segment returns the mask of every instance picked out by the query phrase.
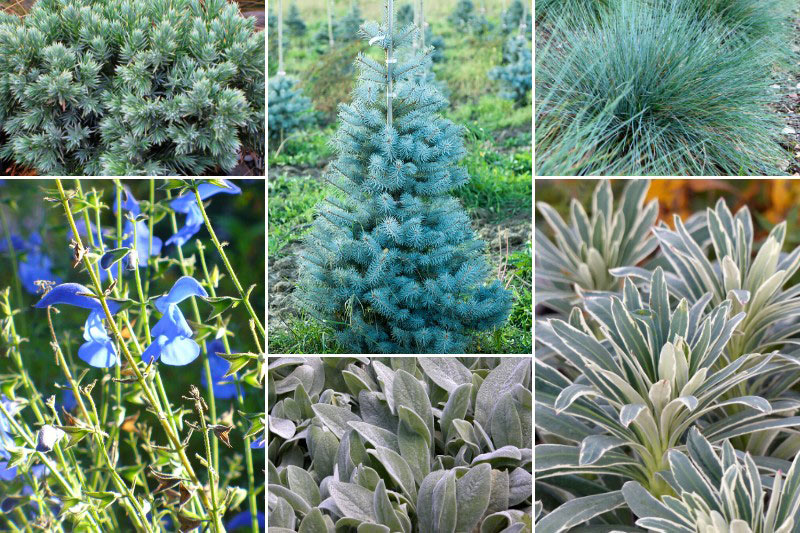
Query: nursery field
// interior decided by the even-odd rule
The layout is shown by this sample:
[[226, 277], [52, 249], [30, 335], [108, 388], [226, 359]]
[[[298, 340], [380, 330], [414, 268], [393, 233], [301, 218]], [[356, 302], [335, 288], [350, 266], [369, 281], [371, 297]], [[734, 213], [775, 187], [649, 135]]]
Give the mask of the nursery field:
[[800, 506], [800, 420], [798, 347], [798, 291], [800, 260], [799, 180], [758, 180], [673, 179], [669, 180], [537, 180], [535, 326], [535, 531], [549, 533], [573, 531], [716, 532], [797, 531]]
[[[466, 353], [531, 353], [531, 288], [532, 282], [531, 229], [532, 205], [531, 104], [529, 88], [519, 100], [504, 97], [505, 84], [488, 74], [503, 64], [504, 44], [519, 32], [517, 23], [504, 25], [501, 2], [486, 2], [485, 27], [457, 26], [451, 18], [458, 1], [425, 2], [425, 19], [429, 26], [425, 45], [434, 44], [431, 83], [444, 93], [450, 103], [437, 112], [463, 129], [464, 154], [460, 161], [470, 179], [452, 192], [465, 209], [477, 237], [485, 241], [489, 280], [498, 278], [512, 295], [509, 317], [502, 326], [470, 334]], [[325, 1], [284, 1], [284, 71], [308, 100], [307, 123], [290, 133], [278, 131], [272, 104], [269, 110], [268, 169], [269, 215], [268, 236], [269, 318], [269, 353], [337, 353], [346, 349], [336, 338], [334, 329], [314, 316], [299, 300], [302, 257], [322, 204], [337, 189], [328, 179], [338, 166], [336, 140], [343, 123], [336, 117], [339, 104], [351, 104], [360, 69], [353, 66], [359, 52], [383, 65], [383, 51], [354, 36], [351, 5], [357, 9], [355, 20], [383, 20], [383, 2], [333, 2], [334, 47], [330, 48]], [[277, 3], [272, 2], [269, 14], [269, 72], [271, 84], [279, 77]], [[413, 15], [410, 2], [396, 1], [394, 7], [398, 20], [405, 14], [409, 23]], [[292, 9], [307, 27], [301, 35], [292, 29]], [[480, 1], [476, 1], [472, 12], [476, 19], [482, 15]], [[270, 92], [270, 102], [279, 100]]]
[[0, 179], [0, 410], [0, 531], [160, 532], [165, 531], [265, 531], [264, 499], [265, 439], [263, 352], [264, 290], [264, 180], [84, 180]]
[[658, 0], [556, 1], [536, 2], [536, 103], [536, 174], [542, 176], [576, 175], [679, 176], [761, 176], [800, 175], [800, 7], [794, 0], [681, 0], [670, 2]]

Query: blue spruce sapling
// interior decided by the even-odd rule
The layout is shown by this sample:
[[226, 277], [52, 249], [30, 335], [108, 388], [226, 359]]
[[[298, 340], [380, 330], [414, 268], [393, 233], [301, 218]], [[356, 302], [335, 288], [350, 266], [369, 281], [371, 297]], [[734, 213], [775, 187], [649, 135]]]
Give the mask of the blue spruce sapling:
[[340, 125], [333, 142], [338, 154], [326, 179], [338, 192], [321, 203], [301, 257], [302, 276], [298, 296], [308, 311], [334, 328], [338, 340], [347, 351], [363, 353], [463, 353], [471, 331], [489, 329], [503, 324], [511, 308], [511, 295], [497, 279], [484, 286], [490, 270], [482, 251], [485, 244], [475, 238], [467, 213], [450, 193], [470, 180], [466, 170], [457, 164], [465, 154], [461, 128], [437, 114], [449, 104], [435, 88], [408, 74], [424, 65], [424, 57], [397, 60], [396, 49], [411, 44], [415, 31], [414, 25], [395, 30], [392, 18], [392, 0], [388, 0], [387, 19], [381, 26], [372, 21], [362, 26], [362, 37], [385, 51], [385, 65], [361, 54], [355, 62], [360, 71], [352, 104], [340, 104]]
[[504, 33], [510, 34], [519, 30], [524, 16], [526, 28], [526, 34], [530, 37], [532, 29], [532, 19], [526, 5], [520, 0], [512, 0], [508, 8], [502, 12], [502, 29]]
[[292, 36], [297, 37], [301, 37], [306, 34], [307, 27], [301, 16], [297, 3], [293, 1], [289, 8], [288, 14], [286, 22]]
[[0, 125], [8, 139], [0, 149], [0, 155], [36, 169], [41, 174], [68, 175], [131, 175], [195, 174], [233, 170], [244, 148], [263, 152], [265, 114], [264, 101], [265, 68], [263, 35], [255, 31], [255, 19], [242, 17], [236, 4], [220, 0], [40, 0], [26, 16], [18, 21], [0, 18]]
[[283, 15], [282, 0], [278, 0], [278, 14], [277, 18], [278, 36], [278, 74], [269, 81], [268, 130], [270, 139], [278, 141], [278, 151], [281, 148], [287, 135], [308, 125], [312, 118], [310, 113], [311, 105], [310, 99], [302, 95], [302, 90], [295, 87], [297, 82], [293, 79], [286, 76], [283, 57]]
[[531, 51], [528, 47], [528, 40], [522, 35], [516, 35], [509, 38], [503, 46], [503, 64], [490, 70], [488, 74], [489, 78], [501, 82], [502, 89], [500, 95], [503, 98], [514, 100], [516, 106], [523, 106], [526, 102], [528, 93], [531, 89], [532, 83]]
[[308, 126], [313, 120], [311, 100], [303, 95], [302, 89], [297, 86], [297, 80], [284, 74], [279, 74], [270, 79], [269, 85], [268, 126], [269, 139], [280, 144], [291, 134]]

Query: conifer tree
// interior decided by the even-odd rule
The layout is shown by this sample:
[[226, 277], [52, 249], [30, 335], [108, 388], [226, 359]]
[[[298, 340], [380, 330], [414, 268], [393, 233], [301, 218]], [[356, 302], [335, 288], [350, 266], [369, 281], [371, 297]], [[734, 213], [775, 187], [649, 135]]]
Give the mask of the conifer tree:
[[221, 0], [39, 0], [26, 17], [16, 21], [0, 18], [0, 125], [8, 139], [0, 149], [0, 155], [36, 169], [41, 174], [68, 175], [126, 175], [201, 174], [207, 171], [229, 171], [236, 165], [242, 148], [264, 151], [264, 36], [254, 30], [255, 19], [242, 17], [236, 4]]
[[504, 44], [503, 51], [503, 60], [501, 66], [491, 69], [488, 74], [490, 79], [499, 80], [503, 88], [500, 94], [501, 97], [513, 100], [517, 106], [525, 105], [527, 94], [532, 88], [532, 76], [531, 51], [528, 47], [527, 28], [527, 5], [525, 5], [519, 19], [518, 34], [509, 38]]
[[502, 16], [502, 30], [506, 33], [512, 33], [517, 31], [520, 27], [524, 16], [526, 27], [526, 34], [530, 37], [532, 29], [532, 20], [526, 4], [521, 0], [512, 0], [507, 10], [504, 10]]
[[437, 114], [448, 104], [435, 88], [417, 82], [410, 72], [423, 66], [424, 57], [397, 58], [396, 49], [410, 45], [416, 31], [413, 26], [394, 28], [392, 0], [387, 0], [386, 20], [380, 25], [372, 21], [362, 26], [362, 37], [385, 51], [385, 65], [361, 54], [355, 62], [360, 71], [352, 104], [340, 104], [340, 125], [333, 142], [339, 155], [326, 179], [338, 191], [318, 206], [318, 214], [301, 256], [302, 274], [299, 297], [312, 314], [332, 326], [340, 343], [349, 351], [364, 353], [462, 353], [468, 343], [470, 332], [499, 326], [505, 321], [511, 308], [510, 294], [497, 279], [484, 286], [490, 270], [482, 252], [484, 244], [475, 238], [468, 215], [450, 192], [466, 183], [470, 176], [457, 162], [466, 154], [462, 141], [463, 129]]
[[457, 30], [469, 32], [476, 35], [482, 35], [488, 33], [491, 29], [492, 25], [485, 16], [485, 7], [479, 12], [476, 11], [474, 4], [471, 0], [459, 0], [448, 19]]
[[269, 87], [268, 114], [268, 131], [270, 139], [278, 142], [279, 149], [283, 144], [286, 137], [294, 131], [306, 127], [312, 119], [310, 99], [302, 95], [302, 90], [296, 87], [296, 80], [286, 76], [284, 65], [283, 50], [283, 20], [282, 0], [278, 0], [278, 11], [277, 21], [279, 46], [278, 47], [278, 74], [270, 80]]
[[414, 5], [406, 3], [401, 6], [397, 11], [396, 20], [398, 25], [402, 26], [410, 24], [414, 21]]
[[286, 23], [290, 30], [292, 35], [296, 37], [301, 37], [306, 34], [307, 27], [301, 16], [297, 3], [293, 1], [289, 8]]

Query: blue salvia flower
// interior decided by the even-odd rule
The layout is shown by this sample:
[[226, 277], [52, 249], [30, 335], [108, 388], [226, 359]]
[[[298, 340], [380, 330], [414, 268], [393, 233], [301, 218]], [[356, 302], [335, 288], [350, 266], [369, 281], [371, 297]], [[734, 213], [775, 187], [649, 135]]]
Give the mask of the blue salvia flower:
[[[104, 315], [102, 307], [98, 300], [84, 295], [90, 294], [90, 290], [84, 286], [76, 283], [64, 283], [55, 287], [42, 298], [34, 307], [43, 308], [54, 305], [65, 304], [91, 310], [84, 328], [84, 337], [86, 341], [79, 349], [78, 354], [80, 358], [91, 366], [99, 368], [105, 368], [113, 366], [117, 363], [118, 357], [115, 347], [102, 322]], [[106, 301], [112, 315], [119, 310], [119, 305], [112, 301]]]
[[[17, 235], [12, 235], [11, 240], [15, 251], [24, 253], [18, 264], [18, 272], [22, 286], [29, 294], [35, 294], [39, 291], [35, 281], [42, 280], [46, 280], [60, 283], [61, 279], [51, 272], [52, 262], [41, 250], [42, 244], [42, 240], [39, 234], [34, 233], [26, 240]], [[0, 241], [0, 252], [7, 251], [8, 247], [5, 238]]]
[[[250, 511], [243, 511], [233, 516], [230, 521], [226, 525], [226, 530], [235, 530], [241, 528], [249, 528], [251, 525], [251, 516]], [[257, 516], [259, 527], [263, 530], [265, 527], [265, 515], [261, 512], [257, 512]]]
[[[138, 257], [138, 263], [139, 267], [147, 266], [148, 256], [156, 256], [160, 255], [162, 244], [162, 239], [152, 236], [152, 248], [150, 248], [150, 234], [148, 224], [144, 221], [137, 221], [135, 226], [136, 230], [136, 249]], [[123, 187], [125, 199], [121, 209], [128, 211], [133, 217], [137, 217], [142, 213], [138, 202], [132, 194], [127, 186]], [[123, 232], [126, 236], [122, 243], [124, 247], [133, 247], [133, 237], [134, 233], [133, 224], [130, 220], [126, 220]], [[117, 209], [117, 204], [115, 199], [114, 206], [115, 213]]]
[[[224, 345], [221, 340], [215, 340], [206, 344], [209, 361], [210, 370], [213, 383], [215, 397], [221, 399], [228, 399], [236, 397], [237, 392], [235, 383], [236, 375], [237, 374], [224, 378], [230, 367], [230, 362], [216, 354], [225, 352]], [[205, 372], [201, 372], [201, 382], [203, 387], [207, 388], [208, 386]], [[241, 393], [244, 394], [244, 389]]]
[[147, 363], [160, 359], [164, 364], [180, 366], [191, 363], [199, 355], [200, 347], [191, 337], [192, 333], [178, 305], [182, 301], [192, 296], [208, 297], [207, 292], [195, 279], [189, 276], [185, 276], [178, 279], [167, 295], [159, 298], [155, 302], [155, 306], [164, 315], [151, 330], [151, 334], [154, 340], [142, 354], [142, 360]]
[[256, 438], [251, 444], [251, 448], [254, 449], [261, 449], [265, 448], [265, 439], [266, 435], [264, 432], [261, 436], [257, 437]]
[[[192, 192], [180, 196], [172, 201], [170, 205], [175, 212], [182, 213], [187, 215], [184, 226], [175, 234], [166, 241], [166, 245], [174, 244], [181, 246], [190, 240], [200, 229], [204, 223], [203, 218], [194, 193]], [[198, 190], [200, 197], [204, 200], [219, 193], [234, 194], [241, 194], [241, 189], [235, 185], [229, 180], [223, 180], [229, 188], [222, 187], [208, 183], [204, 183], [198, 186]]]
[[70, 412], [77, 407], [77, 400], [75, 397], [74, 392], [70, 389], [66, 389], [62, 391], [62, 401], [60, 405], [65, 411]]

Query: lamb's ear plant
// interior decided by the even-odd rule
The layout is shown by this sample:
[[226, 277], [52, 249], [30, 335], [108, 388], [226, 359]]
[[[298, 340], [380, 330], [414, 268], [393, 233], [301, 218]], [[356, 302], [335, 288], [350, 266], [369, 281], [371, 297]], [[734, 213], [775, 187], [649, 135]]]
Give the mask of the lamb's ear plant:
[[380, 358], [352, 357], [322, 358], [270, 358], [268, 369], [269, 391], [268, 500], [268, 526], [298, 531], [334, 531], [347, 526], [361, 531], [412, 532], [530, 531], [532, 527], [532, 491], [531, 460], [532, 426], [531, 363], [529, 358]]
[[645, 180], [634, 180], [627, 184], [616, 207], [610, 181], [604, 180], [598, 183], [592, 198], [591, 216], [587, 215], [583, 206], [575, 199], [571, 201], [569, 222], [564, 221], [553, 207], [543, 202], [536, 203], [539, 212], [553, 233], [552, 241], [537, 226], [535, 234], [537, 253], [536, 284], [536, 304], [543, 304], [566, 315], [579, 300], [579, 293], [587, 291], [613, 291], [619, 287], [619, 280], [609, 273], [609, 269], [623, 266], [638, 265], [656, 249], [658, 242], [652, 235], [651, 229], [658, 216], [658, 203], [656, 199], [644, 205], [649, 182]]
[[785, 475], [779, 470], [771, 476], [763, 475], [749, 453], [742, 458], [728, 441], [723, 442], [719, 451], [694, 428], [689, 433], [687, 445], [688, 456], [680, 450], [669, 451], [670, 468], [666, 477], [676, 496], [667, 496], [660, 501], [652, 496], [644, 487], [635, 481], [627, 482], [621, 490], [624, 500], [638, 518], [637, 525], [651, 532], [690, 533], [701, 531], [707, 533], [800, 533], [800, 455], [796, 456]]
[[[623, 503], [619, 492], [613, 489], [622, 480], [636, 480], [657, 497], [672, 494], [672, 489], [661, 473], [667, 469], [668, 451], [682, 445], [687, 430], [696, 423], [713, 443], [764, 429], [790, 428], [800, 422], [800, 417], [784, 416], [798, 409], [795, 401], [771, 403], [762, 397], [745, 395], [724, 399], [722, 395], [748, 380], [784, 370], [792, 365], [773, 354], [745, 354], [729, 364], [722, 355], [737, 325], [744, 319], [744, 312], [731, 317], [732, 302], [725, 300], [706, 313], [709, 296], [690, 306], [684, 298], [672, 307], [663, 270], [657, 267], [649, 283], [649, 299], [645, 299], [628, 277], [621, 295], [596, 295], [585, 299], [586, 309], [600, 330], [593, 333], [577, 307], [566, 321], [555, 319], [537, 324], [536, 338], [558, 354], [567, 375], [547, 363], [537, 360], [535, 391], [537, 429], [546, 443], [535, 447], [536, 480], [555, 507], [565, 492], [586, 497], [595, 513], [574, 515], [575, 502], [553, 511], [538, 524], [542, 531], [560, 531], [566, 523], [578, 524], [576, 515], [586, 520], [619, 507]], [[741, 416], [728, 417], [723, 408], [732, 405], [742, 406]], [[601, 476], [595, 481], [580, 479], [577, 474]]]

